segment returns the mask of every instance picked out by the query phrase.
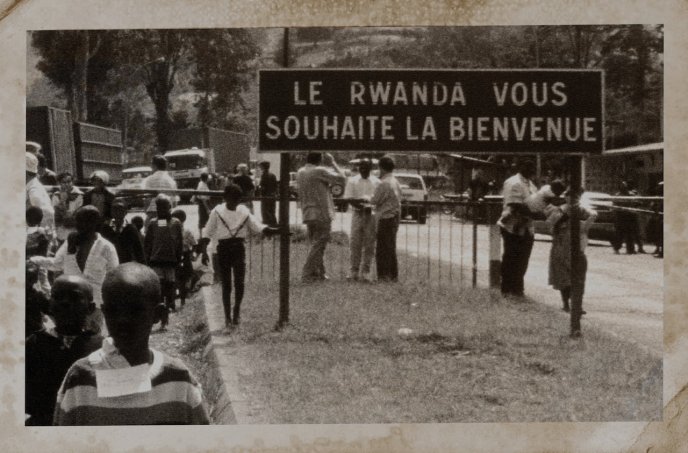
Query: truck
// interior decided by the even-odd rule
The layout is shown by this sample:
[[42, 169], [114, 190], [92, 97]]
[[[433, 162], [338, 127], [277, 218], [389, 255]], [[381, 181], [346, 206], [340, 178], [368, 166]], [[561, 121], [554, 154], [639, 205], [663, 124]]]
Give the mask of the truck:
[[[202, 173], [225, 173], [232, 174], [237, 165], [243, 163], [248, 164], [250, 151], [248, 134], [209, 127], [178, 130], [173, 133], [170, 142], [170, 150], [163, 154], [168, 162], [168, 171], [175, 180], [179, 189], [195, 189]], [[182, 202], [188, 202], [191, 197], [187, 195], [181, 197]]]
[[123, 160], [122, 162], [123, 150], [122, 135], [119, 130], [82, 122], [73, 121], [70, 111], [48, 106], [27, 107], [26, 140], [39, 143], [46, 158], [46, 166], [57, 173], [68, 172], [73, 175], [76, 184], [87, 184], [91, 173], [96, 170], [103, 170], [109, 173], [111, 185], [118, 183], [122, 178]]

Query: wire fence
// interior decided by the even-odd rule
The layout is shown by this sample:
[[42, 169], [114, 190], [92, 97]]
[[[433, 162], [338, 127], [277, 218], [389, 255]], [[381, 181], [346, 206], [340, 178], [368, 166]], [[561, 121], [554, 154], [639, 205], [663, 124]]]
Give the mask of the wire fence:
[[[502, 197], [490, 196], [480, 201], [473, 201], [460, 196], [452, 196], [440, 201], [403, 201], [402, 216], [397, 235], [397, 249], [400, 280], [416, 282], [420, 285], [435, 285], [439, 287], [472, 285], [486, 287], [490, 285], [490, 259], [490, 228], [497, 220], [502, 204]], [[345, 279], [351, 272], [350, 236], [352, 216], [349, 200], [341, 198], [335, 201], [337, 209], [332, 225], [331, 240], [326, 249], [324, 262], [328, 276], [333, 279]], [[646, 220], [661, 218], [663, 197], [607, 197], [593, 200], [591, 205], [607, 215], [601, 218], [606, 236], [602, 239], [613, 239], [615, 212], [634, 212]], [[258, 235], [247, 241], [247, 281], [279, 281], [279, 236], [269, 238]], [[300, 280], [310, 244], [306, 228], [296, 197], [289, 200], [290, 256], [289, 274], [292, 282]], [[140, 202], [142, 197], [150, 199], [151, 191], [135, 190], [121, 190], [116, 196]], [[247, 202], [260, 220], [262, 201], [273, 201], [277, 206], [279, 199], [256, 197]], [[200, 192], [189, 190], [176, 190], [175, 194], [212, 195], [215, 204], [221, 202], [220, 191]], [[374, 259], [369, 277], [376, 279]], [[186, 226], [194, 230], [195, 225], [190, 223]], [[186, 209], [196, 209], [188, 204]]]

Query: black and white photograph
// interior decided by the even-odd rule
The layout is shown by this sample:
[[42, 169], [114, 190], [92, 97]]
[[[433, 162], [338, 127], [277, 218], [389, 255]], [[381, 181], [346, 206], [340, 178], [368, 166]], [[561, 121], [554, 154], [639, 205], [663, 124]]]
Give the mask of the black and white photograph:
[[28, 30], [26, 38], [26, 188], [25, 425], [339, 424], [660, 421], [663, 408], [663, 344], [664, 26], [657, 23], [584, 25]]
[[682, 194], [687, 192], [688, 42], [688, 6], [682, 0], [548, 1], [284, 0], [0, 0], [0, 149], [6, 150], [0, 170], [0, 297], [4, 311], [0, 319], [0, 451], [207, 452], [583, 453], [678, 452], [688, 443], [688, 320], [685, 249], [688, 219]]

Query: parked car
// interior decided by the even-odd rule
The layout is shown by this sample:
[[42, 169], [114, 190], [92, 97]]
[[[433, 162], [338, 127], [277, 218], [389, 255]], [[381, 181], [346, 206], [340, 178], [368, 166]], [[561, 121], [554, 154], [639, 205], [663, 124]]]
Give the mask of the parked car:
[[[149, 166], [138, 166], [129, 168], [122, 171], [122, 181], [116, 188], [116, 190], [129, 189], [143, 189], [143, 182], [146, 177], [152, 173], [152, 168]], [[127, 195], [122, 198], [129, 207], [144, 207], [144, 195]]]
[[421, 224], [425, 224], [427, 219], [427, 210], [426, 206], [414, 205], [411, 203], [426, 201], [428, 200], [428, 191], [426, 185], [422, 176], [417, 174], [405, 173], [395, 173], [394, 175], [400, 184], [402, 191], [402, 209], [401, 216], [402, 220], [410, 216], [414, 220]]

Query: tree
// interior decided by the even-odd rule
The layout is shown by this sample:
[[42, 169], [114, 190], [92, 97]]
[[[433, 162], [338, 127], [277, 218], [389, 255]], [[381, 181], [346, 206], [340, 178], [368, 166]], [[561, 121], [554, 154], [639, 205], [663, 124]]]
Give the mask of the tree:
[[95, 86], [104, 82], [105, 75], [111, 66], [110, 58], [111, 44], [105, 31], [79, 30], [75, 31], [36, 31], [31, 33], [31, 43], [41, 56], [37, 66], [65, 95], [68, 107], [76, 121], [88, 121], [89, 101], [89, 92]]
[[193, 90], [199, 95], [197, 105], [199, 122], [204, 125], [221, 125], [226, 116], [240, 101], [239, 93], [244, 85], [242, 81], [250, 61], [259, 55], [258, 48], [250, 32], [242, 29], [223, 30], [129, 30], [119, 32], [118, 41], [120, 45], [120, 61], [129, 61], [131, 65], [139, 67], [143, 76], [146, 91], [154, 106], [155, 114], [155, 129], [159, 150], [168, 150], [170, 135], [173, 129], [170, 116], [173, 90], [179, 84], [182, 90]]
[[192, 42], [192, 48], [195, 59], [195, 73], [190, 82], [192, 86], [199, 95], [198, 100], [195, 105], [198, 109], [198, 123], [204, 126], [227, 127], [236, 108], [242, 113], [246, 111], [241, 95], [248, 87], [250, 79], [248, 75], [253, 61], [259, 56], [260, 52], [255, 39], [248, 30], [240, 29], [228, 30], [207, 30], [203, 36], [196, 37]]

